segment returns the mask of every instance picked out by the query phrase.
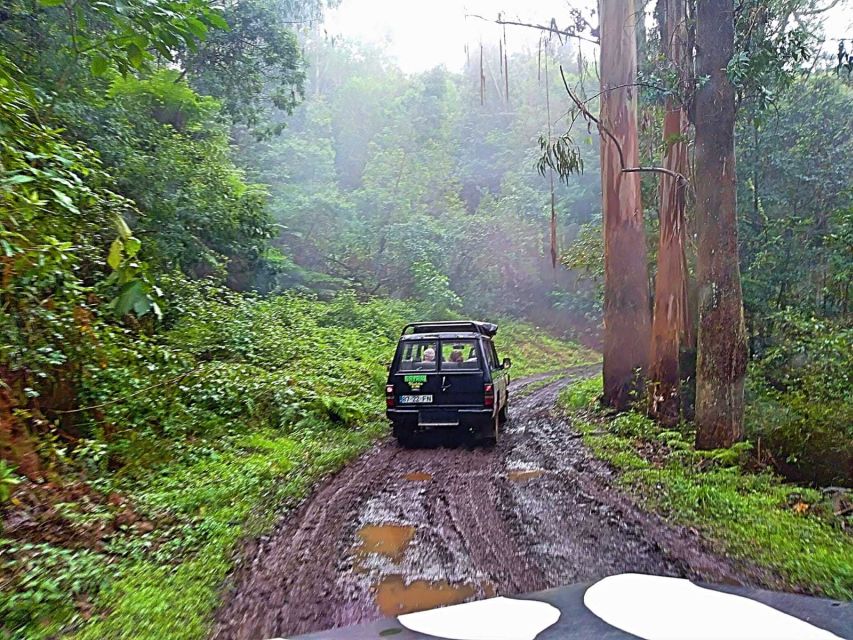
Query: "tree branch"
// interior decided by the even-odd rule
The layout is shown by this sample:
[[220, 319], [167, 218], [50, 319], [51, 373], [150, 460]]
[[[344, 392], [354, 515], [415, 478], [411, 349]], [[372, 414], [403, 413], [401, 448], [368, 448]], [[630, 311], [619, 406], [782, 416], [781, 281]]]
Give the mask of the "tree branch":
[[[573, 93], [568, 84], [562, 65], [560, 65], [560, 73], [566, 91], [570, 98], [575, 104], [583, 117], [588, 121], [593, 122], [596, 126], [600, 133], [608, 137], [616, 147], [620, 161], [621, 173], [641, 173], [645, 172], [658, 173], [670, 176], [677, 180], [680, 185], [685, 185], [689, 184], [689, 180], [681, 174], [662, 167], [626, 167], [623, 150], [614, 135], [588, 109], [585, 103]], [[619, 87], [613, 87], [605, 90], [608, 91]]]
[[560, 29], [553, 23], [550, 25], [545, 25], [515, 21], [505, 20], [501, 18], [495, 19], [489, 19], [477, 14], [466, 14], [466, 17], [471, 17], [496, 24], [501, 25], [519, 26], [548, 32], [555, 35], [575, 38], [595, 45], [599, 45], [601, 41], [594, 39], [582, 36], [575, 32], [567, 30]]

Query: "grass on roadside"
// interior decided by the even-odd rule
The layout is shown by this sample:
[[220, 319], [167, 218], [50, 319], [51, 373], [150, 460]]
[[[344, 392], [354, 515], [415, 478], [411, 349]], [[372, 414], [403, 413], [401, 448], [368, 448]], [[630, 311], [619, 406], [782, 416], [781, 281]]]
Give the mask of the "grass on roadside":
[[572, 415], [573, 424], [584, 434], [584, 441], [596, 456], [608, 462], [621, 472], [620, 482], [639, 497], [644, 506], [660, 513], [674, 522], [699, 528], [725, 555], [774, 570], [793, 588], [804, 588], [813, 593], [839, 599], [853, 600], [853, 537], [844, 531], [818, 491], [786, 484], [770, 473], [749, 474], [739, 467], [750, 445], [742, 444], [730, 449], [702, 452], [694, 450], [690, 430], [665, 430], [643, 414], [628, 412], [613, 418], [606, 417], [597, 409], [602, 387], [601, 377], [597, 377], [570, 386], [561, 393], [560, 405]]
[[518, 377], [560, 370], [573, 366], [600, 361], [600, 354], [581, 346], [552, 336], [543, 330], [528, 324], [513, 322], [499, 323], [499, 329], [494, 341], [500, 358], [508, 357], [512, 358], [512, 376]]
[[233, 564], [235, 545], [243, 538], [260, 534], [271, 526], [283, 505], [293, 504], [306, 496], [315, 482], [325, 475], [335, 471], [368, 447], [385, 429], [382, 423], [373, 423], [363, 430], [333, 429], [318, 434], [300, 434], [298, 439], [268, 431], [244, 435], [208, 458], [173, 469], [150, 487], [140, 498], [153, 510], [167, 508], [184, 516], [194, 516], [194, 522], [180, 539], [184, 560], [176, 564], [169, 562], [169, 551], [145, 553], [146, 539], [137, 539], [130, 548], [119, 578], [100, 594], [100, 605], [110, 610], [112, 614], [87, 625], [77, 637], [83, 640], [146, 638], [199, 639], [207, 636], [212, 615], [219, 602], [219, 587]]

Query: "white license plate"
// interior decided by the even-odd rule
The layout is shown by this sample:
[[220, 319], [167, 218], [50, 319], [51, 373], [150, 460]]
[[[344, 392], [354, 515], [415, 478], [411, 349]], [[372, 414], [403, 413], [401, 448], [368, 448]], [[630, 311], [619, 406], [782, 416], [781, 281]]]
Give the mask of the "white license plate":
[[433, 397], [430, 393], [425, 395], [400, 395], [400, 404], [432, 403]]

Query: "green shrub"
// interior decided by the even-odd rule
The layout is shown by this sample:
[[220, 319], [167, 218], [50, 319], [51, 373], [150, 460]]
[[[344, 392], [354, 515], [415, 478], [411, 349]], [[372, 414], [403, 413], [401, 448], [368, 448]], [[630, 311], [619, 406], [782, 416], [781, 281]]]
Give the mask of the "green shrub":
[[853, 327], [784, 312], [775, 318], [779, 338], [750, 369], [747, 390], [746, 430], [748, 438], [756, 444], [760, 441], [762, 450], [770, 454], [779, 471], [793, 479], [824, 484], [853, 484], [853, 397], [850, 393], [853, 380]]

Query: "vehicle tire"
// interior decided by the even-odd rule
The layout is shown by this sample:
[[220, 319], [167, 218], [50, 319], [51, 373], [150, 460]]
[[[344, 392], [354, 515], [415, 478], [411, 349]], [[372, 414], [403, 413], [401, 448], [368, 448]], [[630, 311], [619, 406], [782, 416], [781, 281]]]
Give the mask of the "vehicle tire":
[[499, 433], [500, 421], [499, 414], [497, 414], [486, 423], [484, 431], [488, 434], [483, 439], [484, 446], [493, 447], [497, 445], [499, 437]]
[[499, 419], [501, 425], [505, 424], [508, 418], [507, 411], [507, 405], [506, 402], [500, 410], [499, 415]]
[[413, 432], [409, 429], [403, 428], [395, 429], [395, 435], [399, 446], [409, 449], [415, 447], [415, 440]]

